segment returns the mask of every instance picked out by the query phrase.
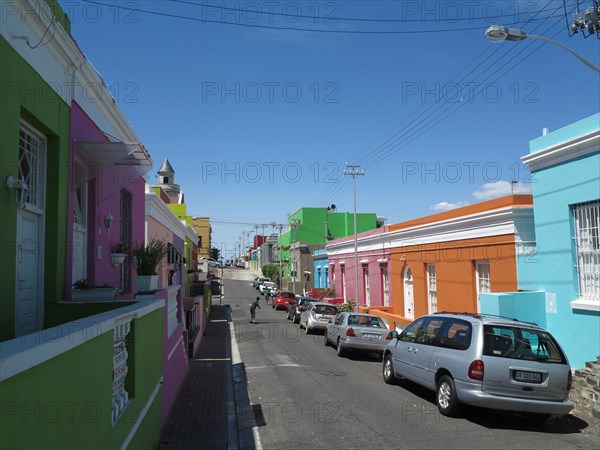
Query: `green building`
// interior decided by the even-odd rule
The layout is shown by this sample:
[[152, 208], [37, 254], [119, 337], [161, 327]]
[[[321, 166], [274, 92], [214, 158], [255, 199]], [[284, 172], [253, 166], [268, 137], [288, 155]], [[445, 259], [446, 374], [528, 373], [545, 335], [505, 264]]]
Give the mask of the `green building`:
[[[305, 273], [304, 269], [311, 270], [312, 264], [306, 257], [301, 257], [315, 249], [324, 247], [328, 241], [352, 235], [354, 234], [354, 214], [347, 212], [336, 212], [327, 207], [300, 209], [288, 217], [289, 229], [278, 238], [278, 261], [281, 261], [283, 277], [292, 277], [292, 266], [291, 259], [296, 260], [298, 273]], [[382, 225], [375, 213], [357, 213], [356, 218], [358, 233], [374, 229]], [[312, 288], [312, 280], [302, 280], [302, 289], [304, 290]], [[294, 258], [293, 252], [297, 253]], [[294, 228], [293, 224], [298, 224]]]

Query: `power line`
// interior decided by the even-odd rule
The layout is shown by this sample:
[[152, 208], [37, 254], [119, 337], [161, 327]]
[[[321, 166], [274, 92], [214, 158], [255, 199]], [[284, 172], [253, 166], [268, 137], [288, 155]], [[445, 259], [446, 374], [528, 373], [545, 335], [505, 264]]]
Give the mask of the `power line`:
[[[392, 147], [400, 140], [407, 135], [411, 136], [418, 135], [409, 142], [412, 142], [424, 133], [418, 134], [424, 127], [415, 129], [415, 126], [408, 128], [412, 124], [435, 106], [437, 104], [433, 103], [428, 106], [427, 109], [415, 117], [412, 114], [413, 119], [399, 131], [390, 137], [381, 145], [370, 151], [365, 157], [367, 162], [371, 159], [375, 159], [375, 162], [371, 163], [368, 167], [370, 167], [382, 161], [408, 144], [404, 143], [401, 147]], [[318, 200], [322, 199], [324, 196], [329, 201], [333, 201], [339, 195], [347, 189], [350, 184], [348, 179], [347, 182], [339, 183], [336, 185], [330, 185], [327, 189], [325, 193], [320, 196]], [[500, 49], [497, 46], [496, 49], [481, 62], [476, 64], [474, 69], [464, 76], [459, 83], [463, 81], [478, 68], [492, 57]], [[445, 102], [444, 104], [438, 106], [435, 111], [428, 115], [422, 120], [415, 125], [417, 126], [423, 124], [423, 122], [428, 120], [441, 109], [447, 107], [449, 103]], [[480, 76], [501, 60], [507, 55], [513, 51], [512, 47], [485, 69], [476, 78]], [[474, 59], [471, 63], [467, 64], [466, 68], [475, 62], [486, 51], [484, 51]], [[552, 1], [552, 0], [538, 12], [538, 14], [548, 7]], [[445, 111], [442, 112], [431, 120], [435, 120], [442, 115]], [[455, 108], [455, 111], [466, 104], [467, 103], [461, 103], [459, 107]], [[466, 69], [461, 69], [453, 79], [458, 75]], [[456, 105], [450, 104], [446, 111]], [[526, 49], [522, 49], [515, 57], [521, 53]], [[549, 28], [549, 29], [555, 27], [556, 23]], [[534, 29], [538, 28], [541, 24], [538, 24]], [[378, 154], [382, 154], [384, 155], [378, 158]], [[417, 111], [425, 106], [423, 104]], [[533, 44], [531, 42], [526, 48]], [[437, 124], [443, 119], [435, 123]], [[449, 117], [449, 114], [444, 118]], [[364, 154], [364, 151], [359, 154]], [[486, 80], [490, 78], [489, 76]]]
[[[230, 22], [219, 20], [212, 20], [182, 15], [147, 10], [114, 4], [109, 4], [92, 0], [83, 0], [84, 2], [110, 8], [115, 8], [123, 10], [139, 12], [159, 16], [205, 23], [209, 23], [250, 28], [266, 29], [282, 31], [293, 31], [318, 33], [339, 34], [374, 35], [395, 35], [412, 34], [457, 32], [488, 29], [488, 26], [467, 27], [461, 28], [439, 29], [403, 30], [404, 31], [383, 30], [372, 31], [362, 30], [345, 30], [317, 29], [293, 27], [280, 27], [237, 22]], [[514, 25], [522, 22], [513, 22], [506, 25]]]
[[[532, 12], [505, 14], [490, 16], [473, 17], [443, 18], [428, 19], [424, 18], [416, 19], [392, 19], [370, 18], [336, 17], [317, 16], [317, 15], [310, 16], [299, 14], [278, 13], [273, 11], [263, 11], [260, 9], [238, 8], [234, 8], [212, 4], [199, 3], [183, 0], [168, 0], [172, 2], [206, 8], [211, 8], [224, 11], [241, 12], [253, 14], [274, 16], [298, 19], [322, 20], [339, 21], [367, 22], [378, 23], [406, 23], [417, 22], [421, 23], [432, 22], [449, 22], [470, 21], [496, 19], [504, 17], [514, 17], [518, 15], [532, 14]], [[563, 7], [559, 6], [550, 12], [553, 12]], [[516, 23], [528, 22], [524, 20]], [[544, 20], [542, 18], [534, 20]]]

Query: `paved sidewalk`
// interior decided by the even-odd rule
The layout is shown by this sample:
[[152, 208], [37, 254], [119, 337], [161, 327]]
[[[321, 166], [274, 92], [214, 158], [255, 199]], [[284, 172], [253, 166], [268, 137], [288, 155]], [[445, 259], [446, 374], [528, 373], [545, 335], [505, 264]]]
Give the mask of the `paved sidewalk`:
[[[194, 359], [189, 360], [189, 371], [172, 408], [166, 423], [161, 433], [160, 449], [165, 450], [254, 448], [254, 444], [240, 433], [238, 423], [238, 404], [247, 402], [239, 393], [241, 386], [234, 388], [234, 373], [230, 335], [230, 305], [221, 306], [213, 304], [210, 316], [201, 345]], [[236, 370], [235, 382], [246, 388], [246, 379], [238, 379], [238, 370]]]

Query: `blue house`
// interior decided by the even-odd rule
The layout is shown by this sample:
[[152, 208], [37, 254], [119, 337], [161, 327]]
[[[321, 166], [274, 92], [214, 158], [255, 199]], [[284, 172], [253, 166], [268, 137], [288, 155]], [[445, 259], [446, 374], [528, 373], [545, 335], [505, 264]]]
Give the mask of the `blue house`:
[[481, 312], [515, 317], [535, 322], [549, 329], [562, 345], [573, 368], [580, 368], [600, 355], [600, 113], [530, 141], [530, 153], [522, 158], [532, 172], [532, 191], [534, 202], [535, 245], [525, 243], [517, 257], [517, 265], [519, 293], [495, 293], [482, 295]]
[[328, 257], [326, 249], [322, 249], [313, 251], [314, 265], [314, 288], [329, 288], [328, 274], [329, 276], [328, 267]]

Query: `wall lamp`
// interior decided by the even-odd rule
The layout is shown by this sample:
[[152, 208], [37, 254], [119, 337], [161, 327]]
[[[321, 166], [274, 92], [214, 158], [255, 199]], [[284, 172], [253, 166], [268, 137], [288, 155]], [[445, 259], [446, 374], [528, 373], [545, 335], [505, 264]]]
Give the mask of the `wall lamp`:
[[6, 180], [6, 184], [9, 189], [13, 189], [17, 197], [17, 202], [19, 206], [24, 205], [26, 199], [27, 193], [30, 189], [28, 185], [26, 184], [24, 180], [20, 179], [15, 179], [11, 176], [8, 176]]
[[111, 211], [109, 211], [104, 218], [104, 224], [107, 231], [107, 237], [110, 233], [110, 230], [114, 221], [114, 218], [110, 212]]

